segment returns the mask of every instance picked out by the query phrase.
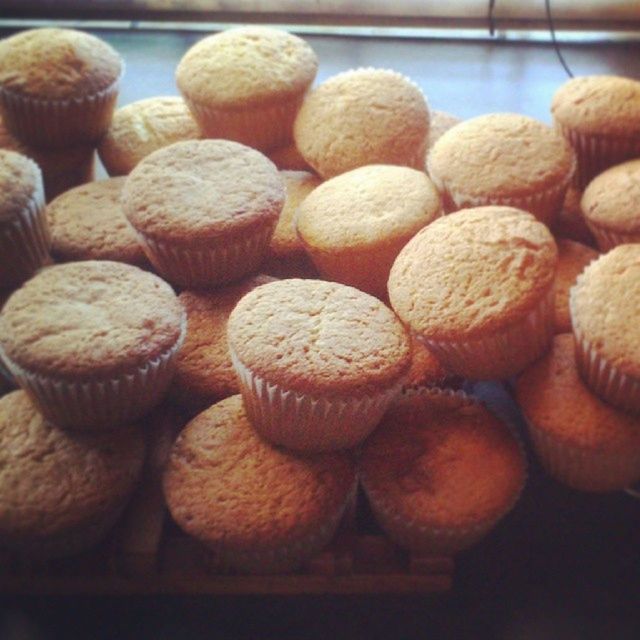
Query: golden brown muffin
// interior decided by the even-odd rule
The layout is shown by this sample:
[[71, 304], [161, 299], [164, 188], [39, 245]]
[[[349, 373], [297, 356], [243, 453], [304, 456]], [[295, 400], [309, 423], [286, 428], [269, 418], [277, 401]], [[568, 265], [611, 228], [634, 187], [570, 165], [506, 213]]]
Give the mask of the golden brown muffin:
[[273, 163], [256, 150], [228, 140], [199, 140], [176, 143], [157, 151], [143, 159], [127, 178], [122, 196], [122, 203], [125, 214], [136, 231], [146, 253], [152, 263], [167, 280], [186, 287], [214, 286], [240, 278], [256, 270], [265, 254], [285, 200], [285, 192], [282, 179]]
[[123, 511], [139, 477], [144, 458], [144, 441], [138, 429], [126, 428], [107, 434], [82, 434], [63, 431], [44, 419], [24, 391], [14, 391], [0, 400], [0, 547], [32, 559], [76, 554], [97, 544], [109, 531]]
[[440, 386], [445, 382], [449, 375], [437, 358], [432, 354], [422, 342], [413, 335], [411, 337], [411, 346], [412, 354], [411, 365], [405, 381], [405, 386]]
[[229, 30], [206, 37], [189, 49], [180, 62], [176, 71], [177, 86], [206, 137], [234, 140], [263, 151], [285, 146], [291, 142], [293, 121], [305, 93], [314, 80], [317, 70], [317, 57], [309, 45], [302, 39], [285, 31], [263, 26], [248, 26]]
[[456, 553], [476, 543], [512, 508], [521, 493], [526, 477], [526, 464], [520, 445], [509, 428], [478, 402], [460, 392], [420, 389], [408, 390], [392, 404], [379, 427], [365, 443], [360, 460], [360, 477], [376, 518], [386, 533], [401, 546], [418, 553]]
[[274, 279], [263, 275], [258, 275], [245, 280], [237, 284], [209, 292], [184, 291], [178, 296], [187, 313], [187, 331], [185, 340], [176, 357], [176, 370], [170, 391], [171, 396], [189, 409], [201, 411], [221, 399], [239, 393], [239, 384], [230, 358], [227, 340], [227, 323], [229, 315], [237, 303], [244, 295], [257, 286], [270, 282]]
[[552, 335], [553, 305], [553, 285], [557, 263], [557, 247], [547, 228], [530, 214], [514, 208], [489, 206], [463, 210], [435, 221], [418, 233], [399, 254], [391, 270], [388, 286], [391, 305], [399, 316], [451, 372], [474, 379], [507, 378], [523, 368], [547, 349]]
[[367, 68], [345, 71], [330, 78], [308, 94], [299, 112], [294, 125], [294, 136], [296, 145], [301, 154], [317, 173], [326, 179], [365, 165], [374, 164], [396, 164], [423, 170], [427, 136], [429, 129], [429, 111], [425, 98], [418, 86], [401, 74], [391, 70]]
[[123, 213], [120, 200], [125, 178], [121, 177], [94, 182], [74, 188], [59, 196], [46, 206], [46, 214], [52, 237], [51, 253], [57, 261], [98, 260], [112, 260], [140, 266], [147, 266], [147, 260], [134, 232]]
[[[430, 122], [429, 133], [427, 138], [426, 153], [427, 158], [430, 151], [438, 140], [450, 129], [461, 122], [461, 118], [446, 112], [435, 110], [431, 110], [430, 115]], [[425, 164], [425, 170], [427, 170], [426, 163]]]
[[437, 190], [425, 173], [411, 168], [389, 165], [370, 165], [347, 172], [325, 182], [313, 191], [299, 206], [296, 221], [298, 235], [318, 270], [324, 278], [352, 286], [381, 298], [386, 297], [389, 272], [398, 253], [415, 234], [442, 214], [442, 204]]
[[11, 296], [0, 313], [0, 353], [17, 382], [31, 394], [46, 417], [58, 425], [78, 428], [111, 427], [122, 425], [142, 415], [160, 401], [173, 375], [175, 356], [185, 334], [184, 311], [170, 286], [156, 276], [129, 265], [108, 261], [85, 261], [53, 266], [42, 271]]
[[602, 255], [582, 272], [570, 294], [571, 318], [576, 341], [576, 358], [579, 370], [588, 387], [599, 397], [621, 409], [640, 412], [640, 324], [637, 320], [637, 313], [640, 306], [640, 244], [621, 245]]
[[571, 147], [556, 131], [535, 119], [518, 114], [498, 113], [476, 117], [458, 124], [443, 135], [434, 146], [428, 158], [428, 172], [443, 196], [446, 211], [453, 211], [468, 207], [491, 205], [513, 206], [528, 211], [545, 223], [550, 223], [559, 211], [574, 170], [575, 160]]
[[49, 230], [44, 210], [44, 190], [41, 171], [37, 165], [27, 157], [15, 152], [0, 150], [0, 287], [10, 287], [19, 285], [50, 260], [49, 251], [51, 242]]
[[601, 251], [606, 251], [620, 244], [640, 242], [640, 159], [626, 162], [606, 170], [591, 181], [583, 194], [580, 205], [586, 222], [595, 237]]
[[569, 291], [576, 282], [577, 278], [587, 265], [598, 257], [598, 252], [591, 248], [577, 242], [560, 238], [557, 242], [558, 250], [558, 265], [554, 287], [555, 291], [554, 330], [555, 334], [571, 332], [571, 320], [569, 306]]
[[229, 347], [250, 418], [262, 435], [276, 443], [300, 450], [328, 450], [352, 446], [363, 439], [376, 425], [393, 396], [397, 393], [410, 365], [410, 342], [403, 326], [388, 307], [375, 298], [351, 287], [317, 280], [290, 279], [259, 286], [242, 298], [231, 314], [228, 324]]
[[182, 98], [174, 96], [148, 98], [134, 102], [116, 110], [108, 130], [98, 146], [98, 155], [110, 176], [128, 175], [141, 160], [153, 152], [176, 142], [201, 138], [201, 134], [198, 126]]
[[42, 28], [22, 32], [0, 41], [0, 109], [7, 128], [23, 142], [38, 148], [65, 148], [96, 142], [108, 128], [117, 98], [119, 80], [123, 70], [123, 63], [117, 52], [105, 42], [90, 34], [70, 29]]
[[551, 351], [536, 362], [519, 377], [516, 386], [517, 400], [527, 420], [536, 451], [550, 475], [576, 489], [588, 491], [610, 491], [621, 490], [640, 479], [640, 418], [617, 410], [590, 392], [580, 377], [575, 363], [574, 342], [571, 333], [555, 336]]
[[246, 413], [240, 396], [236, 395], [224, 400], [202, 413], [187, 425], [175, 443], [164, 476], [164, 493], [173, 518], [189, 534], [202, 541], [215, 552], [222, 563], [242, 573], [272, 573], [294, 570], [328, 544], [356, 487], [355, 469], [349, 454], [335, 453], [301, 457], [272, 446], [254, 431]]
[[286, 146], [277, 148], [269, 152], [268, 156], [280, 170], [302, 171], [313, 172], [312, 168], [304, 159], [298, 150], [294, 142], [292, 142]]
[[564, 202], [562, 208], [550, 227], [553, 233], [556, 238], [566, 238], [592, 247], [596, 247], [596, 242], [584, 219], [580, 206], [580, 201], [583, 194], [571, 185], [567, 190]]

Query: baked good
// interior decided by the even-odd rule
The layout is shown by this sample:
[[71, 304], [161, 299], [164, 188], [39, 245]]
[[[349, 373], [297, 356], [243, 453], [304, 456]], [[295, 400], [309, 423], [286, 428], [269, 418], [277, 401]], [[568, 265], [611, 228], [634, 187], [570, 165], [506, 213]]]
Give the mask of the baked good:
[[414, 386], [445, 386], [449, 374], [431, 351], [413, 334], [411, 334], [411, 364], [405, 382], [405, 387]]
[[26, 144], [39, 148], [63, 149], [96, 142], [108, 128], [116, 102], [123, 65], [121, 57], [109, 44], [90, 34], [70, 29], [54, 28], [40, 28], [21, 32], [0, 41], [0, 112], [9, 131]]
[[184, 311], [169, 285], [156, 276], [130, 265], [108, 261], [81, 261], [51, 267], [43, 270], [10, 297], [0, 313], [0, 356], [21, 387], [28, 391], [46, 418], [61, 426], [79, 429], [109, 428], [124, 425], [141, 416], [161, 400], [173, 374], [175, 357], [185, 334]]
[[580, 206], [580, 201], [582, 196], [582, 192], [578, 190], [572, 185], [567, 190], [564, 202], [562, 208], [550, 226], [551, 231], [556, 238], [566, 238], [583, 244], [592, 247], [596, 247], [595, 239], [584, 219]]
[[399, 545], [419, 554], [456, 553], [474, 544], [487, 534], [514, 505], [519, 497], [526, 479], [526, 462], [521, 448], [511, 429], [476, 400], [462, 393], [430, 389], [408, 389], [392, 404], [378, 428], [364, 444], [359, 463], [360, 478], [376, 519], [387, 535]]
[[547, 350], [552, 335], [553, 311], [553, 290], [557, 261], [557, 247], [547, 227], [526, 212], [508, 207], [488, 206], [463, 210], [436, 220], [414, 236], [399, 254], [391, 270], [388, 286], [391, 305], [398, 315], [452, 373], [473, 379], [509, 378]]
[[175, 96], [164, 96], [144, 99], [126, 105], [116, 110], [108, 130], [98, 145], [99, 157], [110, 176], [128, 175], [138, 163], [152, 152], [176, 142], [200, 138], [201, 134], [198, 126], [182, 98]]
[[298, 150], [294, 142], [292, 142], [287, 145], [273, 150], [268, 153], [268, 156], [280, 170], [303, 171], [312, 172], [313, 170], [309, 164], [304, 159]]
[[297, 450], [318, 451], [351, 447], [363, 440], [379, 421], [389, 403], [399, 390], [410, 364], [410, 343], [404, 328], [392, 312], [379, 300], [351, 287], [318, 280], [291, 279], [278, 281], [258, 287], [242, 298], [230, 315], [227, 329], [231, 358], [239, 377], [241, 390], [249, 417], [260, 434], [275, 443]]
[[[438, 140], [450, 129], [454, 126], [462, 122], [462, 119], [456, 116], [446, 112], [435, 110], [431, 110], [430, 115], [430, 122], [429, 131], [427, 139], [426, 152], [426, 157], [428, 157], [430, 151]], [[425, 170], [428, 170], [425, 157]]]
[[570, 145], [552, 128], [527, 116], [508, 113], [497, 113], [476, 117], [458, 124], [445, 133], [435, 144], [428, 157], [428, 173], [442, 194], [445, 208], [449, 212], [468, 207], [491, 205], [511, 206], [528, 211], [547, 224], [551, 222], [561, 207], [575, 167], [575, 158]]
[[125, 214], [136, 231], [145, 252], [156, 269], [170, 282], [186, 287], [216, 286], [237, 279], [256, 271], [266, 252], [285, 199], [283, 182], [274, 164], [256, 150], [228, 140], [198, 140], [177, 143], [156, 151], [142, 160], [127, 178], [122, 196], [122, 203]]
[[314, 80], [317, 70], [317, 57], [309, 45], [299, 37], [282, 30], [261, 26], [248, 26], [228, 30], [206, 37], [190, 48], [180, 61], [176, 71], [177, 86], [206, 137], [234, 140], [263, 151], [285, 146], [291, 142], [293, 121], [306, 91]]
[[125, 178], [119, 177], [90, 183], [73, 188], [60, 195], [47, 205], [46, 214], [52, 237], [51, 252], [56, 261], [93, 260], [113, 260], [140, 266], [147, 266], [148, 262], [134, 232], [123, 213], [120, 200]]
[[0, 533], [0, 549], [31, 559], [72, 555], [93, 547], [103, 539], [121, 515], [135, 487], [143, 465], [145, 448], [140, 430], [129, 426], [114, 433], [71, 433], [54, 426], [42, 416], [24, 391], [16, 391], [0, 398]]
[[326, 179], [365, 165], [374, 164], [393, 164], [407, 166], [422, 170], [429, 126], [429, 110], [424, 96], [417, 85], [400, 73], [384, 69], [362, 68], [343, 72], [326, 80], [306, 96], [294, 123], [294, 139], [300, 153], [319, 175]]
[[269, 444], [254, 431], [246, 413], [240, 396], [236, 395], [221, 401], [192, 420], [181, 433], [174, 445], [164, 475], [164, 491], [171, 514], [181, 528], [208, 546], [215, 554], [220, 563], [241, 573], [278, 573], [294, 570], [329, 543], [347, 505], [354, 496], [356, 485], [355, 466], [348, 453], [328, 453], [311, 456], [299, 456]]

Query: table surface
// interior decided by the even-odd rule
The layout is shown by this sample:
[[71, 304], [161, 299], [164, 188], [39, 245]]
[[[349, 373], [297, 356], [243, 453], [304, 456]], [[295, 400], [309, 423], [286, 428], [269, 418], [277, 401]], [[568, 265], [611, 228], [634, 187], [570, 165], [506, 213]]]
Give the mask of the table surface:
[[[0, 606], [0, 638], [137, 638], [328, 638], [483, 637], [512, 639], [547, 638], [639, 638], [640, 628], [640, 503], [625, 493], [593, 496], [565, 489], [544, 475], [530, 454], [530, 480], [518, 506], [484, 542], [458, 557], [454, 589], [444, 596], [360, 597], [181, 597], [91, 598], [86, 596], [51, 598], [7, 598]], [[551, 46], [519, 43], [326, 37], [307, 37], [320, 59], [319, 81], [348, 68], [360, 66], [387, 67], [404, 73], [420, 85], [434, 109], [444, 110], [464, 118], [495, 111], [519, 112], [550, 122], [549, 106], [554, 90], [567, 79]], [[96, 31], [123, 54], [127, 64], [119, 105], [155, 95], [177, 94], [173, 72], [181, 56], [202, 34], [174, 32]], [[576, 75], [608, 73], [640, 77], [640, 44], [564, 45], [565, 57]]]

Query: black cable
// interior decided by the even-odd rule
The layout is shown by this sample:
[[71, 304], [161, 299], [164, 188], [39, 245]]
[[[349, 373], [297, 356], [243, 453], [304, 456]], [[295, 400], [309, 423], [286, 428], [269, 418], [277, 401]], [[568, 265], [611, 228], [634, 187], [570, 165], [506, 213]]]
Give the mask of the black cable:
[[495, 23], [494, 16], [495, 0], [489, 0], [488, 11], [488, 16], [489, 30], [490, 36], [494, 37], [495, 31]]
[[557, 56], [566, 73], [571, 78], [575, 77], [565, 60], [563, 56], [556, 38], [556, 34], [551, 11], [550, 0], [545, 0], [545, 4], [548, 26], [554, 48]]

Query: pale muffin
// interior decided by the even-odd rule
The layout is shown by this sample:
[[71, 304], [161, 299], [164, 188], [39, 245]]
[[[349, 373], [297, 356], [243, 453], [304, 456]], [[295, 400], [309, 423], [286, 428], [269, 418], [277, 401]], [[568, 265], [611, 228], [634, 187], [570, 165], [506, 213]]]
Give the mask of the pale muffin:
[[446, 112], [435, 110], [431, 110], [430, 115], [430, 122], [429, 133], [427, 139], [425, 163], [425, 170], [428, 172], [426, 161], [431, 150], [437, 141], [450, 129], [454, 126], [462, 122], [462, 119], [456, 116]]
[[596, 247], [595, 239], [584, 219], [580, 206], [580, 201], [582, 196], [582, 192], [577, 190], [574, 186], [570, 186], [567, 190], [563, 206], [550, 227], [555, 238], [566, 238], [592, 247]]
[[303, 171], [313, 171], [312, 167], [305, 161], [293, 141], [286, 146], [275, 149], [269, 152], [268, 156], [280, 170]]

